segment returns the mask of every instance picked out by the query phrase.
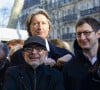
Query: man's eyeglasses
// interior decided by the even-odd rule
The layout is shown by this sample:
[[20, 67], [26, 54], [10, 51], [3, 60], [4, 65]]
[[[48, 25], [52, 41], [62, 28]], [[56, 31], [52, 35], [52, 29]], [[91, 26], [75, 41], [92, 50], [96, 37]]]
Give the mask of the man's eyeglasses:
[[40, 52], [47, 49], [43, 48], [45, 47], [38, 47], [34, 46], [36, 47], [27, 47], [23, 48], [23, 51], [30, 53], [32, 53], [33, 50], [37, 50], [35, 51]]
[[81, 36], [81, 34], [83, 34], [87, 37], [90, 36], [91, 33], [95, 31], [85, 31], [83, 32], [78, 32], [76, 33], [76, 37], [80, 38]]

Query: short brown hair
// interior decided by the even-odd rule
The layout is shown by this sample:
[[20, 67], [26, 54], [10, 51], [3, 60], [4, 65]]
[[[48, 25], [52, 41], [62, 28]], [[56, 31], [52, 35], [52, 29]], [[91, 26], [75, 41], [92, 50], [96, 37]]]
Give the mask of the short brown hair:
[[78, 29], [76, 28], [86, 23], [90, 25], [96, 33], [100, 28], [100, 22], [95, 19], [95, 18], [88, 16], [89, 17], [85, 17], [80, 19], [79, 20], [77, 23], [75, 28]]

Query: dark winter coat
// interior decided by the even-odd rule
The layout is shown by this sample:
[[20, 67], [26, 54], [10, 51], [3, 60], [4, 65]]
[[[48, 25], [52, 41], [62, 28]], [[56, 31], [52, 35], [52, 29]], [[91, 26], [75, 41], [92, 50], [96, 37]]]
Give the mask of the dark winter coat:
[[3, 90], [64, 90], [64, 87], [63, 80], [62, 76], [60, 72], [47, 66], [43, 65], [41, 65], [34, 71], [29, 65], [25, 64], [24, 66], [22, 65], [18, 66], [14, 66], [9, 68], [8, 69], [6, 73], [6, 77]]
[[[53, 44], [50, 42], [49, 41], [50, 52], [48, 52], [48, 57], [53, 59], [56, 60], [61, 57], [67, 54], [71, 54], [71, 55], [73, 54], [65, 49], [57, 47]], [[14, 54], [11, 59], [12, 66], [13, 65], [23, 64], [24, 63], [24, 59], [22, 55], [22, 49], [21, 49], [16, 52]]]
[[3, 60], [2, 64], [1, 62], [0, 64], [0, 90], [2, 90], [4, 80], [5, 76], [5, 73], [7, 69], [10, 64], [8, 60], [7, 59]]
[[[93, 71], [94, 67], [99, 61], [100, 64], [100, 60], [97, 60], [93, 66], [89, 61], [88, 58], [83, 55], [82, 50], [79, 46], [77, 42], [75, 41], [74, 47], [75, 57], [72, 61], [71, 59], [68, 63], [67, 62], [63, 69], [64, 81], [66, 90], [100, 90], [100, 77], [98, 77], [97, 73], [98, 69], [98, 67], [96, 71], [95, 69], [95, 72], [90, 72]], [[99, 56], [100, 58], [100, 55], [98, 55]]]

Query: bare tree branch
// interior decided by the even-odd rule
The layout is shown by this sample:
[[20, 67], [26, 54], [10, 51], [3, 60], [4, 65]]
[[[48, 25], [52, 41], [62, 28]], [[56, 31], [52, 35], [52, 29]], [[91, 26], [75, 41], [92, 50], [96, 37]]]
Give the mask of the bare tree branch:
[[24, 4], [24, 0], [15, 0], [14, 3], [13, 7], [11, 11], [11, 13], [7, 27], [10, 28], [16, 28], [17, 27], [18, 17], [22, 9]]

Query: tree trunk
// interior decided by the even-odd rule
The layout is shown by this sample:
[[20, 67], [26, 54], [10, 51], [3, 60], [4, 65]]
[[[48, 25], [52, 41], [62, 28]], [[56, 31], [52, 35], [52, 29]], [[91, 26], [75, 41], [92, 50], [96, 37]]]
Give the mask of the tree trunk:
[[22, 9], [24, 4], [24, 0], [15, 0], [14, 3], [13, 7], [12, 8], [11, 13], [7, 27], [10, 28], [17, 28], [18, 17]]

